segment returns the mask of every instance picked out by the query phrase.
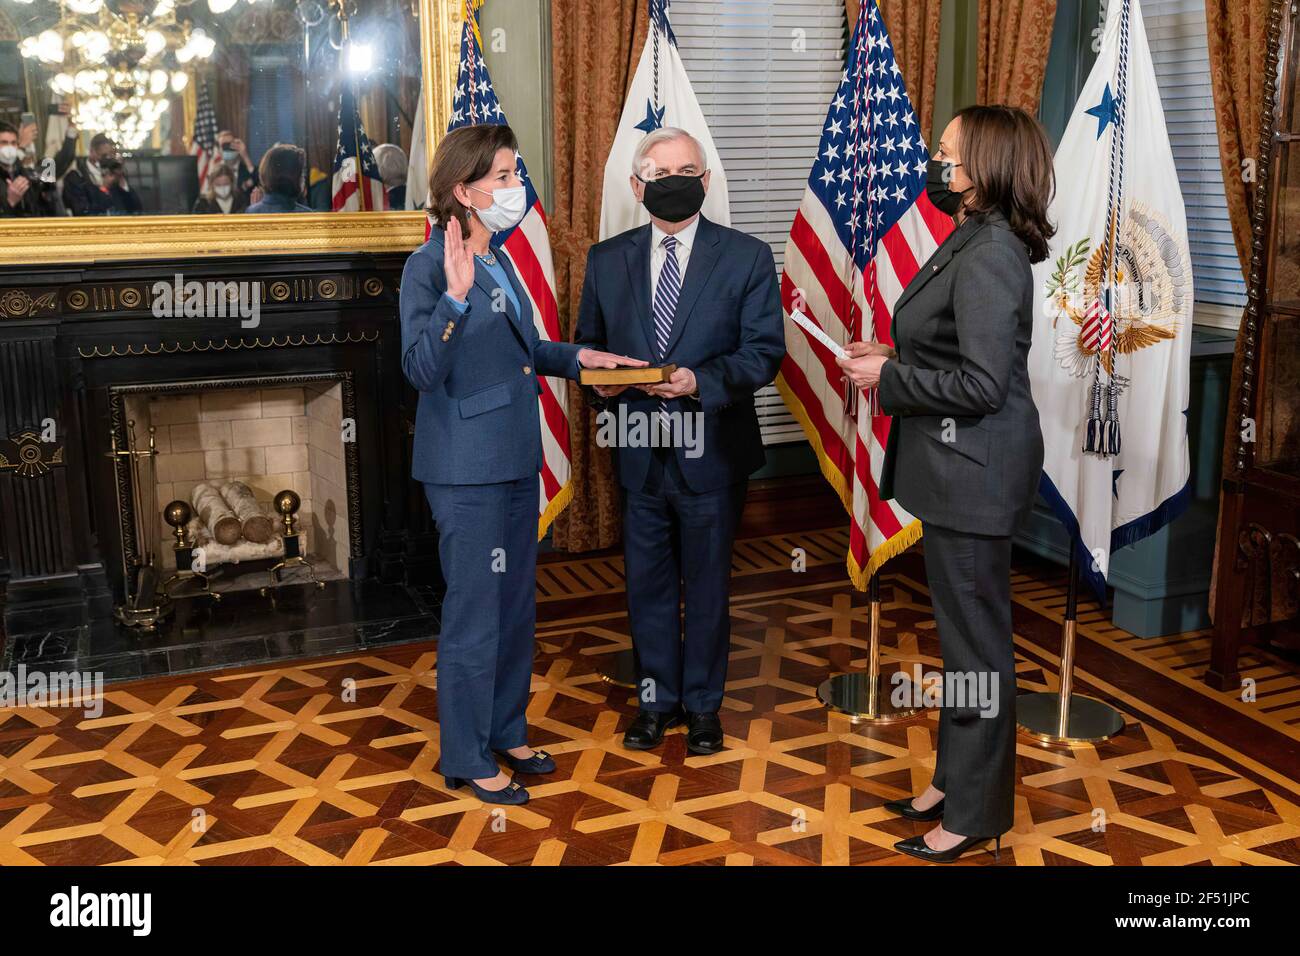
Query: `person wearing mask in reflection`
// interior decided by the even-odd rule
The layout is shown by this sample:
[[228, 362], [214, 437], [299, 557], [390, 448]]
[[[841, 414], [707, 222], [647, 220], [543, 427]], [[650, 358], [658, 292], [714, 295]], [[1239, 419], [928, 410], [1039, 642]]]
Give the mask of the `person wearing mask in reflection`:
[[142, 210], [142, 203], [127, 181], [114, 141], [104, 133], [98, 133], [91, 139], [89, 156], [76, 159], [64, 178], [63, 201], [65, 208], [74, 216], [139, 214]]
[[222, 130], [217, 136], [217, 143], [221, 153], [221, 162], [231, 169], [234, 176], [234, 188], [244, 194], [246, 200], [252, 191], [258, 184], [258, 176], [256, 166], [252, 161], [244, 141], [234, 136], [231, 130]]
[[202, 193], [196, 201], [192, 211], [196, 214], [227, 214], [243, 212], [249, 205], [247, 194], [235, 187], [235, 177], [231, 168], [223, 163], [218, 163], [209, 168], [207, 182]]
[[245, 211], [252, 214], [313, 212], [311, 208], [302, 202], [306, 161], [306, 153], [299, 147], [292, 144], [276, 143], [267, 150], [258, 166], [258, 177], [263, 195], [259, 200], [249, 205]]
[[9, 123], [0, 122], [0, 217], [18, 217], [51, 216], [56, 214], [55, 192], [53, 184], [44, 182], [26, 159], [24, 152], [20, 145], [19, 131]]
[[493, 236], [513, 229], [527, 213], [526, 189], [517, 175], [517, 140], [509, 126], [476, 124], [449, 132], [438, 144], [429, 178], [430, 238], [407, 259], [400, 285], [402, 367], [407, 380], [419, 393], [413, 445], [412, 477], [423, 484], [438, 533], [439, 554], [446, 585], [437, 658], [437, 699], [441, 771], [451, 789], [466, 785], [485, 803], [517, 805], [527, 801], [529, 792], [498, 767], [498, 759], [518, 774], [549, 774], [557, 769], [553, 758], [529, 746], [526, 713], [534, 655], [539, 473], [543, 465], [539, 376], [578, 378], [580, 368], [609, 368], [646, 363], [576, 345], [540, 339], [528, 293]]
[[406, 183], [408, 172], [408, 158], [405, 152], [397, 145], [385, 143], [374, 147], [373, 153], [388, 199], [388, 210], [405, 210], [406, 194]]
[[[744, 504], [748, 479], [766, 460], [753, 395], [774, 379], [786, 351], [778, 279], [771, 247], [763, 240], [715, 223], [700, 214], [711, 179], [702, 145], [684, 130], [664, 126], [637, 144], [628, 188], [647, 211], [650, 222], [591, 246], [574, 341], [676, 366], [669, 382], [630, 388], [599, 386], [595, 389], [613, 415], [647, 422], [653, 439], [615, 448], [615, 465], [622, 491], [627, 603], [638, 674], [639, 712], [624, 733], [623, 746], [641, 751], [659, 747], [668, 728], [684, 721], [688, 752], [712, 755], [725, 746], [719, 712], [724, 694], [730, 644], [729, 586], [733, 540]], [[698, 441], [688, 449], [687, 415]]]
[[965, 678], [994, 679], [994, 707], [984, 708], [969, 700], [943, 701], [932, 781], [922, 794], [886, 803], [885, 808], [913, 821], [942, 821], [926, 833], [896, 842], [898, 851], [931, 862], [950, 863], [975, 846], [994, 840], [995, 851], [1014, 820], [1016, 747], [1016, 681], [1010, 584], [1012, 533], [1033, 508], [1045, 450], [1027, 369], [1036, 300], [1031, 265], [1045, 260], [1055, 228], [1046, 216], [1055, 186], [1052, 148], [1039, 122], [1020, 108], [981, 104], [962, 110], [945, 129], [929, 168], [927, 194], [936, 208], [953, 218], [956, 227], [903, 290], [894, 307], [894, 350], [881, 343], [853, 343], [837, 363], [857, 388], [877, 389], [881, 410], [894, 417], [879, 481], [881, 500], [894, 499], [922, 522], [924, 558], [947, 686], [965, 685]]

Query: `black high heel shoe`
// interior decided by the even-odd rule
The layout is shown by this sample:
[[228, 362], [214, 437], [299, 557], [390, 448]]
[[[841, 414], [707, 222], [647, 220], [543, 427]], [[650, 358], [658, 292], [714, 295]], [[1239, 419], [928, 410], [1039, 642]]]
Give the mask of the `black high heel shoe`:
[[446, 776], [445, 780], [448, 787], [455, 790], [466, 784], [482, 802], [503, 805], [521, 805], [527, 803], [529, 799], [528, 791], [523, 787], [513, 780], [500, 790], [492, 791], [479, 786], [474, 780], [470, 779]]
[[919, 810], [913, 807], [914, 796], [900, 800], [890, 801], [884, 804], [884, 808], [908, 819], [923, 822], [927, 822], [940, 819], [943, 815], [945, 802], [943, 798], [927, 810]]
[[934, 850], [925, 842], [924, 835], [907, 838], [894, 844], [894, 848], [900, 852], [928, 862], [945, 864], [954, 862], [965, 852], [973, 847], [993, 840], [995, 861], [1000, 857], [1000, 835], [993, 837], [967, 837], [949, 850]]
[[528, 774], [548, 774], [556, 771], [556, 765], [553, 758], [544, 751], [536, 750], [530, 758], [521, 758], [515, 757], [506, 751], [497, 751], [498, 756], [506, 762], [514, 772]]

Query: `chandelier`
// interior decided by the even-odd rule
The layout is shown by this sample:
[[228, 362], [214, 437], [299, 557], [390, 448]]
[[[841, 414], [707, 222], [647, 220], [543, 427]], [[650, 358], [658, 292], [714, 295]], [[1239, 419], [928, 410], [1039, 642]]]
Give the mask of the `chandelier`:
[[[78, 128], [108, 134], [125, 150], [137, 149], [146, 141], [169, 106], [169, 96], [184, 91], [193, 65], [211, 58], [216, 41], [186, 15], [195, 0], [149, 0], [154, 6], [125, 0], [73, 0], [58, 0], [58, 21], [21, 41], [19, 48], [22, 55], [58, 72], [48, 81], [53, 92], [71, 99], [70, 119]], [[218, 15], [233, 7], [239, 0], [207, 0], [208, 11]], [[14, 0], [28, 5], [34, 0]]]

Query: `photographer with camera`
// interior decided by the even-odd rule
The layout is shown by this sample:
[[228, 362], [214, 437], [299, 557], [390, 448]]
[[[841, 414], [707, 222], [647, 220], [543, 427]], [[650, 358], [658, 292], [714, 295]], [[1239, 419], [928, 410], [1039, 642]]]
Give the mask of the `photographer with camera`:
[[66, 208], [73, 216], [139, 214], [142, 210], [141, 200], [127, 182], [123, 165], [118, 157], [116, 144], [106, 134], [98, 133], [91, 139], [89, 157], [77, 159], [64, 178], [63, 201]]
[[0, 217], [18, 217], [51, 216], [57, 214], [53, 184], [43, 182], [35, 169], [25, 161], [27, 157], [20, 141], [19, 130], [9, 123], [0, 122]]

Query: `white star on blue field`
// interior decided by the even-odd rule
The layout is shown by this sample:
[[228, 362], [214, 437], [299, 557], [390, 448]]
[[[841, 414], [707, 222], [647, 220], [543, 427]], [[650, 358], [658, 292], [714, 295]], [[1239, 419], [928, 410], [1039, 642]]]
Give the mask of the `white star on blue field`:
[[873, 6], [869, 13], [867, 29], [856, 37], [838, 89], [829, 109], [808, 185], [830, 212], [842, 243], [852, 250], [857, 268], [866, 268], [881, 237], [888, 233], [924, 190], [929, 155], [879, 10]]

